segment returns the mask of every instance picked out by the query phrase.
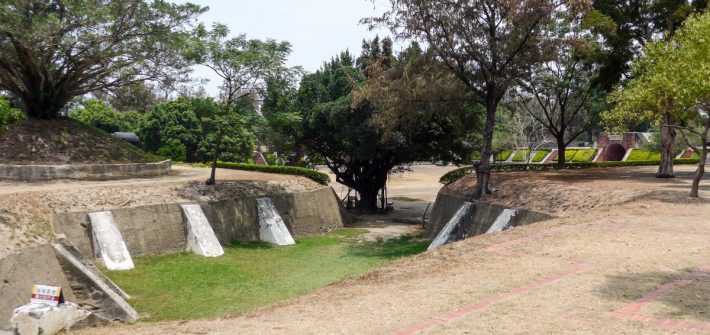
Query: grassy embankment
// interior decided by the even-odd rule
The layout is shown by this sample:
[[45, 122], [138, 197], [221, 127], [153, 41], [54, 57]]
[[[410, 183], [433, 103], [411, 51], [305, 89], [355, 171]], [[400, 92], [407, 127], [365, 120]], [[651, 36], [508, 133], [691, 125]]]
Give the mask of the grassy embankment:
[[368, 270], [399, 258], [423, 252], [429, 243], [416, 241], [409, 237], [378, 243], [359, 242], [356, 237], [366, 232], [358, 229], [340, 229], [326, 235], [298, 238], [296, 246], [280, 247], [262, 243], [235, 244], [225, 248], [225, 255], [218, 258], [205, 258], [192, 254], [184, 253], [136, 258], [136, 269], [129, 271], [107, 272], [108, 276], [132, 296], [130, 303], [144, 316], [143, 321], [179, 320], [221, 316], [247, 311], [294, 297], [343, 279], [361, 274]]

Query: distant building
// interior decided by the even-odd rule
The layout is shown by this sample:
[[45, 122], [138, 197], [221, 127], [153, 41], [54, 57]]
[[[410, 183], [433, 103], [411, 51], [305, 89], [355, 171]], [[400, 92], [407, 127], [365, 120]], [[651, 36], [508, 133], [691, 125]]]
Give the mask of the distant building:
[[625, 157], [629, 149], [639, 149], [643, 144], [648, 143], [651, 139], [651, 133], [643, 132], [629, 132], [618, 134], [603, 132], [599, 134], [596, 145], [599, 150], [598, 157], [596, 161], [600, 162], [607, 161], [622, 161]]

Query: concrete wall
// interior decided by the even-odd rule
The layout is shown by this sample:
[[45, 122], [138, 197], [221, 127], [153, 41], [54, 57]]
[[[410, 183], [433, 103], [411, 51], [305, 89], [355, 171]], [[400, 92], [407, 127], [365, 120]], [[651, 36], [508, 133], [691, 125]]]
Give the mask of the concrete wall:
[[76, 298], [51, 246], [44, 245], [39, 247], [28, 248], [19, 253], [0, 259], [0, 330], [11, 330], [10, 318], [14, 309], [31, 301], [32, 286], [36, 284], [62, 287], [65, 299], [74, 302]]
[[[481, 202], [474, 204], [474, 209], [471, 215], [465, 220], [466, 224], [458, 226], [453, 233], [454, 239], [458, 240], [486, 233], [496, 219], [503, 211], [506, 207], [488, 203]], [[426, 226], [426, 235], [431, 238], [435, 237], [451, 218], [459, 207], [469, 199], [462, 196], [443, 193], [440, 192], [437, 196], [432, 212], [432, 216]], [[544, 213], [521, 209], [517, 209], [517, 213], [511, 220], [509, 224], [512, 226], [521, 226], [553, 218], [549, 215]]]
[[[181, 210], [179, 204], [164, 204], [111, 210], [131, 256], [138, 256], [183, 251], [186, 247], [186, 233]], [[330, 187], [324, 187], [313, 191], [285, 194], [269, 195], [292, 235], [297, 236], [316, 234], [335, 228], [342, 227], [345, 222], [338, 200]], [[228, 245], [235, 241], [246, 242], [259, 240], [259, 227], [256, 200], [259, 196], [246, 196], [222, 201], [200, 204], [218, 239], [224, 245]], [[54, 218], [55, 232], [63, 234], [85, 255], [93, 255], [90, 234], [90, 225], [87, 212], [56, 214]]]
[[0, 164], [0, 179], [21, 180], [40, 180], [63, 179], [101, 180], [122, 179], [144, 177], [154, 177], [169, 174], [171, 169], [171, 161], [167, 160], [162, 162], [148, 163], [120, 164], [88, 164], [66, 165], [20, 165]]

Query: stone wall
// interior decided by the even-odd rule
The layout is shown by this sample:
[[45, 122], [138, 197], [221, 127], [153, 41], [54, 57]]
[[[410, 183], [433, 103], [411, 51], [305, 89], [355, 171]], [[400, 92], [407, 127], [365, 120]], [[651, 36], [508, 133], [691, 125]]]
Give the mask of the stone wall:
[[[474, 203], [474, 209], [469, 217], [465, 219], [466, 224], [458, 226], [452, 234], [455, 240], [458, 240], [486, 233], [496, 219], [506, 208], [506, 207], [484, 202]], [[463, 203], [469, 200], [465, 197], [457, 195], [448, 194], [440, 192], [437, 196], [432, 212], [430, 220], [426, 225], [426, 236], [433, 238], [437, 235]], [[509, 224], [512, 226], [521, 226], [553, 218], [549, 215], [544, 213], [521, 209], [516, 209], [517, 213], [511, 220]]]
[[[179, 204], [163, 204], [111, 210], [119, 229], [132, 256], [150, 255], [181, 251], [186, 250], [186, 233], [181, 210]], [[294, 193], [269, 195], [292, 235], [297, 236], [316, 234], [343, 226], [346, 220], [341, 212], [341, 207], [331, 187], [324, 187], [313, 191]], [[217, 202], [204, 202], [200, 204], [218, 239], [224, 245], [228, 245], [235, 241], [246, 242], [259, 240], [259, 226], [256, 199], [264, 196], [246, 196]], [[84, 255], [93, 255], [89, 227], [88, 212], [56, 214], [54, 218], [55, 232], [65, 235]]]
[[36, 180], [69, 179], [96, 180], [104, 180], [136, 178], [162, 176], [170, 173], [171, 167], [171, 161], [167, 160], [162, 162], [148, 163], [118, 164], [88, 164], [66, 165], [22, 165], [0, 164], [0, 179], [19, 180], [23, 180], [27, 181]]
[[50, 244], [37, 247], [28, 248], [19, 253], [0, 259], [0, 330], [11, 330], [10, 318], [14, 309], [30, 302], [32, 286], [36, 284], [62, 287], [65, 300], [75, 302], [76, 298]]

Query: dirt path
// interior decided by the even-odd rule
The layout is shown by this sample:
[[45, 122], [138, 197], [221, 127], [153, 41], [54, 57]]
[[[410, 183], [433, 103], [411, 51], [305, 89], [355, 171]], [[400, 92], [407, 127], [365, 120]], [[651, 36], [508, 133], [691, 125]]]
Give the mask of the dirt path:
[[[618, 170], [616, 182], [605, 190], [648, 190], [633, 201], [584, 210], [568, 211], [564, 217], [495, 234], [480, 236], [399, 261], [359, 277], [336, 284], [275, 306], [221, 319], [149, 324], [87, 330], [85, 334], [334, 334], [406, 334], [421, 333], [444, 334], [677, 334], [710, 333], [710, 201], [687, 199], [685, 189], [675, 189], [685, 181], [647, 181], [623, 176], [645, 173], [643, 169], [638, 172]], [[572, 185], [590, 199], [605, 198], [606, 192], [595, 193], [597, 171], [589, 171], [586, 183]], [[567, 197], [567, 203], [581, 199]], [[710, 197], [710, 192], [703, 191], [703, 197]]]

